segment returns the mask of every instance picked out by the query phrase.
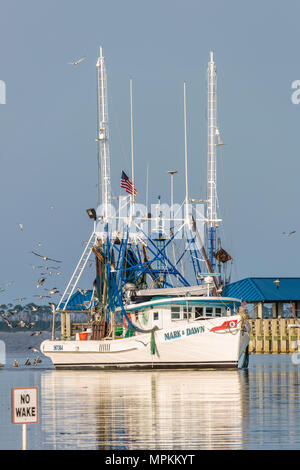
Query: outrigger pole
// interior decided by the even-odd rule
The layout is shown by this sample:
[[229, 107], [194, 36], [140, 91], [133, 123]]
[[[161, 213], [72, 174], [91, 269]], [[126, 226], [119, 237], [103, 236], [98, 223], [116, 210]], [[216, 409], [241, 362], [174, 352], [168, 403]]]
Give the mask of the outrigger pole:
[[[220, 133], [218, 128], [217, 115], [217, 79], [216, 66], [214, 60], [214, 53], [210, 50], [210, 60], [208, 64], [207, 79], [207, 87], [208, 99], [207, 108], [208, 114], [207, 118], [208, 128], [207, 151], [207, 194], [206, 201], [207, 203], [206, 218], [207, 223], [206, 228], [206, 245], [208, 258], [213, 271], [217, 270], [217, 259], [218, 261], [218, 274], [221, 275], [221, 262], [225, 263], [231, 259], [230, 255], [221, 249], [220, 238], [217, 242], [217, 231], [219, 224], [222, 220], [218, 218], [217, 209], [217, 147], [224, 145], [220, 137]], [[226, 274], [224, 270], [224, 281], [226, 284]], [[223, 255], [223, 260], [219, 258]]]
[[132, 218], [134, 211], [134, 204], [135, 200], [134, 191], [135, 186], [134, 183], [134, 154], [133, 133], [133, 102], [132, 83], [132, 79], [130, 79], [130, 112], [131, 132], [131, 174], [133, 190], [131, 196], [130, 200], [131, 202], [131, 212], [130, 217]]
[[97, 136], [96, 141], [98, 142], [100, 157], [101, 155], [101, 178], [98, 178], [102, 185], [102, 211], [103, 223], [107, 222], [109, 217], [111, 214], [110, 208], [111, 202], [111, 191], [110, 168], [109, 141], [108, 113], [107, 94], [107, 74], [103, 55], [102, 46], [100, 46], [100, 54], [96, 65], [97, 69], [97, 79], [98, 101], [98, 123]]
[[[111, 216], [111, 193], [110, 170], [109, 139], [108, 114], [107, 93], [107, 76], [102, 46], [99, 47], [99, 56], [96, 64], [97, 72], [97, 108], [98, 112], [97, 119], [97, 135], [96, 142], [98, 142], [98, 185], [101, 183], [102, 195], [102, 206], [101, 217], [105, 227], [107, 227], [108, 221]], [[55, 323], [55, 316], [56, 312], [66, 310], [71, 297], [86, 266], [88, 260], [92, 252], [93, 247], [96, 241], [96, 213], [94, 219], [94, 229], [67, 286], [57, 306], [53, 311], [52, 339], [54, 339]], [[99, 175], [100, 171], [99, 165], [101, 168], [101, 175]], [[99, 157], [101, 157], [101, 164], [99, 161]], [[99, 194], [99, 185], [98, 192]]]
[[52, 337], [52, 340], [54, 340], [55, 330], [55, 314], [60, 311], [65, 312], [68, 305], [70, 299], [76, 287], [90, 257], [95, 241], [95, 232], [94, 229], [85, 247], [76, 267], [66, 288], [57, 306], [53, 311]]
[[207, 233], [206, 233], [208, 257], [213, 270], [215, 267], [215, 259], [214, 254], [216, 250], [216, 238], [217, 216], [217, 192], [216, 187], [217, 183], [216, 158], [216, 150], [217, 118], [217, 84], [216, 69], [213, 51], [210, 51], [210, 61], [208, 64], [207, 78], [208, 96], [208, 103], [207, 107], [208, 117], [208, 137], [207, 150], [208, 154], [207, 173], [207, 209], [206, 213], [207, 219]]
[[186, 195], [185, 199], [186, 211], [188, 208], [189, 202], [188, 183], [188, 163], [187, 144], [187, 127], [186, 108], [186, 84], [184, 81], [184, 135], [185, 163], [185, 183]]

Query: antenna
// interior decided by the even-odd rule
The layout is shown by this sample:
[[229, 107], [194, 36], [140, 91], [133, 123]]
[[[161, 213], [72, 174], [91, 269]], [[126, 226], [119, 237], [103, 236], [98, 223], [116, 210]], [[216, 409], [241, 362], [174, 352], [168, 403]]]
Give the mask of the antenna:
[[97, 69], [97, 82], [98, 104], [98, 117], [97, 136], [96, 140], [98, 143], [98, 151], [101, 158], [101, 180], [99, 175], [97, 181], [101, 181], [102, 191], [102, 200], [103, 210], [102, 214], [104, 223], [105, 221], [106, 223], [110, 215], [111, 195], [110, 168], [109, 143], [108, 111], [107, 96], [107, 77], [104, 59], [103, 55], [102, 46], [100, 46], [100, 54], [96, 65]]
[[[130, 79], [130, 104], [131, 124], [131, 175], [133, 188], [135, 187], [134, 184], [134, 156], [133, 137], [133, 107], [132, 88], [132, 79]], [[131, 202], [132, 208], [133, 210], [134, 200], [134, 194], [131, 194]]]
[[148, 206], [149, 190], [149, 163], [147, 163], [146, 180], [146, 203], [147, 215], [148, 213]]
[[170, 202], [172, 210], [172, 213], [174, 210], [173, 206], [174, 204], [174, 187], [173, 178], [175, 174], [177, 174], [178, 171], [176, 170], [169, 170], [167, 173], [170, 175], [171, 179], [171, 188], [170, 195], [171, 193]]
[[188, 195], [188, 179], [187, 160], [187, 133], [186, 106], [186, 84], [184, 81], [184, 132], [185, 152], [185, 176], [186, 196], [186, 208], [187, 210], [188, 200], [189, 202]]

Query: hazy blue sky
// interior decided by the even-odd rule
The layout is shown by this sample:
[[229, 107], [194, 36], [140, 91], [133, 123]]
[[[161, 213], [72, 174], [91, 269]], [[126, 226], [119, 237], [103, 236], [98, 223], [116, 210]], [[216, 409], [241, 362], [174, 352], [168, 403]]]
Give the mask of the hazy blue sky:
[[[139, 0], [33, 1], [1, 0], [0, 5], [0, 79], [6, 82], [8, 104], [0, 105], [1, 205], [1, 282], [14, 280], [15, 284], [1, 300], [40, 293], [35, 286], [39, 274], [29, 264], [41, 264], [29, 251], [33, 250], [64, 261], [62, 267], [63, 275], [47, 282], [46, 287], [63, 288], [75, 265], [82, 249], [81, 243], [89, 237], [92, 227], [85, 210], [96, 205], [96, 63], [99, 45], [102, 44], [108, 73], [111, 165], [113, 192], [118, 196], [121, 170], [129, 171], [130, 135], [129, 79], [133, 79], [134, 103], [134, 136], [136, 167], [135, 182], [143, 202], [147, 162], [150, 167], [150, 198], [154, 202], [158, 194], [169, 200], [169, 180], [166, 171], [170, 169], [180, 170], [175, 180], [176, 201], [184, 198], [183, 81], [187, 83], [188, 141], [190, 188], [191, 197], [204, 197], [206, 170], [206, 72], [210, 49], [214, 50], [218, 74], [219, 125], [225, 143], [219, 161], [219, 195], [226, 234], [223, 245], [235, 258], [233, 280], [249, 276], [299, 276], [299, 255], [300, 225], [298, 220], [300, 159], [299, 142], [300, 106], [291, 103], [291, 83], [300, 78], [299, 41], [300, 4], [296, 1], [281, 2], [268, 0], [263, 1]], [[66, 63], [87, 54], [87, 59], [76, 68]], [[288, 238], [281, 232], [295, 229], [297, 233]], [[23, 233], [18, 228], [17, 223], [24, 223]], [[35, 245], [39, 241], [43, 242], [42, 248]]]

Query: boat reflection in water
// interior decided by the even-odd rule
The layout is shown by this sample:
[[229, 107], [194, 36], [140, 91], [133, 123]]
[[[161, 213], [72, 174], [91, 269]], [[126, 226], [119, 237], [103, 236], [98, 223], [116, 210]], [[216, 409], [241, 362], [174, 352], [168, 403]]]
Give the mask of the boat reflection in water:
[[51, 445], [55, 449], [183, 449], [225, 449], [242, 448], [243, 438], [243, 421], [247, 415], [248, 399], [245, 395], [248, 391], [246, 371], [231, 370], [175, 371], [141, 371], [137, 372], [123, 371], [64, 371], [57, 370], [43, 374], [41, 383], [42, 421], [43, 430], [46, 434], [47, 445]]

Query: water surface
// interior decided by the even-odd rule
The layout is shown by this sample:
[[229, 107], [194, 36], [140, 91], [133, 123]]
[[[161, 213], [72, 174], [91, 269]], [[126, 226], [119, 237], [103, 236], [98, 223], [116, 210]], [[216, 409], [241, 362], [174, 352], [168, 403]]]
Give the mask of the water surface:
[[[32, 359], [37, 355], [28, 350], [28, 344], [38, 345], [45, 337], [32, 338], [23, 333], [0, 334], [7, 345], [7, 359], [5, 367], [0, 371], [0, 449], [21, 449], [22, 426], [11, 424], [11, 391], [12, 387], [39, 386], [39, 424], [28, 425], [28, 449], [158, 449], [300, 449], [300, 367], [292, 363], [290, 355], [251, 355], [248, 371], [231, 370], [141, 371], [55, 371], [49, 360], [40, 354], [42, 361], [37, 367], [23, 365], [27, 356]], [[11, 367], [15, 358], [19, 360], [19, 368]]]

